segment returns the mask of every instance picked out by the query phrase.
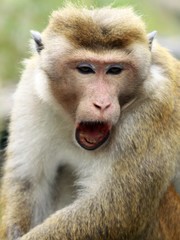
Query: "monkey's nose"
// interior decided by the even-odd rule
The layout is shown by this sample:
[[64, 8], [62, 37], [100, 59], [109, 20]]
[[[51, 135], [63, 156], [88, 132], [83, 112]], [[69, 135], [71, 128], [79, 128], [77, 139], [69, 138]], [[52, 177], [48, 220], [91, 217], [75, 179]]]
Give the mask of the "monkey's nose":
[[103, 112], [107, 110], [109, 107], [110, 109], [111, 103], [105, 103], [99, 104], [101, 103], [93, 103], [94, 107], [100, 111]]

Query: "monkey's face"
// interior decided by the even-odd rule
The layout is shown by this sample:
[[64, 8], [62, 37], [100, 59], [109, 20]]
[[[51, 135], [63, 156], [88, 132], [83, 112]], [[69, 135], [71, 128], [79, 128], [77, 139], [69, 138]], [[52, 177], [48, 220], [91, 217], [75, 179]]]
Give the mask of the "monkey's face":
[[[74, 132], [77, 143], [82, 147], [88, 150], [95, 150], [105, 143], [111, 135], [111, 131], [115, 128], [120, 118], [122, 111], [130, 106], [135, 101], [138, 96], [141, 85], [148, 71], [149, 59], [148, 51], [139, 53], [140, 48], [136, 51], [133, 50], [127, 53], [126, 51], [108, 51], [110, 50], [99, 53], [80, 49], [80, 50], [72, 52], [71, 55], [54, 60], [54, 61], [49, 70], [47, 70], [50, 80], [50, 85], [53, 96], [64, 109], [66, 113], [70, 116], [74, 123]], [[144, 57], [141, 61], [139, 56]]]

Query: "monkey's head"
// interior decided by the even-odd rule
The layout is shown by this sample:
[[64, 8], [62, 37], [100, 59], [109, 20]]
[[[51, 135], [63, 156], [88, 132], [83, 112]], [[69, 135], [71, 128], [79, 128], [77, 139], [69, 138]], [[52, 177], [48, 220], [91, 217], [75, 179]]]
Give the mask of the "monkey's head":
[[107, 8], [90, 10], [82, 8], [79, 9], [71, 7], [54, 12], [51, 17], [49, 25], [41, 35], [36, 32], [31, 32], [36, 44], [37, 56], [40, 60], [40, 70], [44, 72], [47, 77], [47, 87], [56, 101], [65, 111], [73, 121], [75, 137], [80, 146], [88, 150], [92, 150], [96, 149], [105, 143], [111, 135], [111, 132], [120, 120], [121, 112], [128, 109], [132, 103], [141, 97], [143, 82], [147, 78], [151, 61], [151, 44], [155, 34], [153, 33], [147, 37], [144, 25], [139, 16], [138, 18], [131, 9], [115, 9]]

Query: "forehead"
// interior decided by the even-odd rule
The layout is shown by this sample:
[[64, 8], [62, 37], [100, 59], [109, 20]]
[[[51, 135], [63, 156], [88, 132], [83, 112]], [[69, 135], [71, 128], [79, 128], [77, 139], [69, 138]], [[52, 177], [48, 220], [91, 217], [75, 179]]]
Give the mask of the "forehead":
[[91, 10], [85, 9], [69, 8], [65, 8], [60, 10], [53, 13], [50, 19], [50, 23], [48, 27], [48, 31], [54, 34], [61, 35], [65, 36], [74, 46], [79, 47], [83, 47], [87, 49], [99, 50], [100, 49], [112, 49], [123, 48], [129, 45], [134, 42], [142, 42], [147, 44], [147, 42], [144, 24], [139, 17], [135, 15], [131, 9], [114, 9], [108, 8]]
[[97, 64], [104, 64], [128, 62], [130, 58], [126, 52], [124, 51], [119, 50], [115, 50], [107, 51], [109, 50], [104, 51], [96, 52], [90, 50], [80, 49], [78, 50], [76, 50], [72, 51], [71, 55], [67, 56], [66, 57], [66, 61], [64, 62], [71, 63], [78, 63], [87, 62]]

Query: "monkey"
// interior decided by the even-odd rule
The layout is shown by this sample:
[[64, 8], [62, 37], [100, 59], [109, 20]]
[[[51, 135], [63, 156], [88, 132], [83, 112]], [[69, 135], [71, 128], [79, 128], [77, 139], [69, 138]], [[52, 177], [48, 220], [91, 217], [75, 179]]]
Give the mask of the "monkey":
[[53, 12], [48, 25], [42, 33], [31, 31], [33, 41], [32, 54], [29, 59], [25, 61], [25, 68], [15, 94], [9, 130], [9, 140], [6, 152], [6, 160], [1, 189], [1, 205], [2, 213], [0, 228], [1, 239], [12, 240], [18, 239], [25, 240], [84, 240], [88, 239], [99, 240], [178, 240], [180, 235], [180, 198], [172, 185], [176, 175], [179, 158], [180, 140], [180, 96], [179, 89], [180, 63], [164, 48], [155, 39], [156, 32], [147, 33], [145, 24], [141, 17], [136, 14], [132, 8], [119, 8], [107, 7], [90, 9], [86, 7], [66, 6]]

